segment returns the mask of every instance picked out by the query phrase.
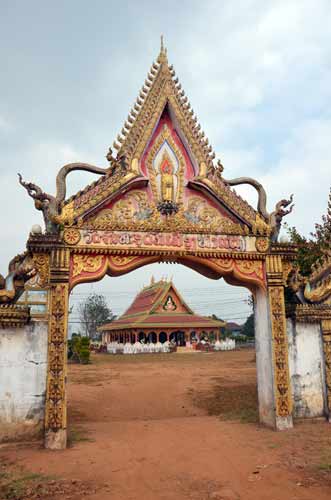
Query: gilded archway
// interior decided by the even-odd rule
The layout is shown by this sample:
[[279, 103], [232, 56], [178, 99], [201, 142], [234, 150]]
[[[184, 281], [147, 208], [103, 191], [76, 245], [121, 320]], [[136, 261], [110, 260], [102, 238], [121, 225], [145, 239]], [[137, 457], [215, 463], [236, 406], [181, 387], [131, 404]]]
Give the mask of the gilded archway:
[[[46, 231], [31, 234], [28, 241], [28, 252], [42, 278], [41, 288], [47, 291], [49, 299], [49, 340], [45, 430], [46, 446], [53, 449], [66, 447], [66, 342], [69, 292], [76, 284], [100, 280], [106, 274], [115, 277], [152, 262], [178, 262], [214, 279], [225, 278], [229, 283], [245, 285], [254, 292], [260, 302], [261, 332], [269, 356], [257, 362], [260, 373], [260, 387], [267, 372], [271, 392], [266, 399], [262, 389], [259, 394], [261, 420], [279, 429], [290, 427], [292, 422], [285, 316], [284, 287], [295, 256], [295, 248], [277, 243], [281, 220], [291, 209], [285, 210], [292, 200], [282, 200], [270, 215], [266, 209], [266, 196], [263, 188], [255, 179], [245, 178], [226, 180], [223, 176], [223, 167], [219, 161], [215, 164], [215, 156], [167, 59], [166, 50], [162, 48], [157, 60], [153, 65], [136, 103], [114, 145], [117, 150], [116, 156], [109, 150], [107, 157], [109, 164], [107, 169], [81, 163], [70, 164], [63, 167], [57, 175], [57, 192], [55, 196], [46, 194], [35, 184], [20, 181], [44, 216]], [[96, 172], [101, 178], [66, 200], [66, 177], [71, 171], [80, 169]], [[258, 191], [259, 202], [256, 210], [238, 196], [231, 186], [248, 182]]]

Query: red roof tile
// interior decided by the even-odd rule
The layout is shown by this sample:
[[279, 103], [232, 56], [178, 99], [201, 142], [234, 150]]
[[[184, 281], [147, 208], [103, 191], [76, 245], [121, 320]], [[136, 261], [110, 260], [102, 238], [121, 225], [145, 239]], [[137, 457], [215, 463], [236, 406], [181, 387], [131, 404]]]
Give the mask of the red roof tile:
[[154, 304], [161, 296], [164, 292], [167, 287], [168, 287], [168, 283], [164, 282], [158, 282], [143, 290], [136, 296], [133, 302], [126, 311], [122, 317], [131, 315], [135, 314], [148, 313], [151, 309]]

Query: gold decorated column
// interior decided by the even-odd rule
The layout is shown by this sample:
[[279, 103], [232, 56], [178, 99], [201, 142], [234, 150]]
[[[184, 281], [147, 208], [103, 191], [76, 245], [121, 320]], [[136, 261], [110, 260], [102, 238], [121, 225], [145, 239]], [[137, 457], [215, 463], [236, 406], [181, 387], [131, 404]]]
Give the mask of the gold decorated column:
[[328, 419], [331, 423], [331, 318], [327, 319], [322, 319], [321, 323], [323, 342], [324, 354], [325, 368], [326, 390], [327, 401]]
[[290, 382], [288, 352], [288, 343], [286, 325], [284, 290], [283, 277], [283, 270], [281, 256], [277, 255], [269, 255], [266, 260], [266, 266], [271, 325], [272, 339], [272, 356], [274, 377], [275, 419], [275, 424], [277, 429], [282, 430], [293, 426], [292, 411], [292, 398]]
[[45, 429], [45, 447], [51, 449], [66, 449], [67, 441], [66, 382], [67, 372], [67, 335], [68, 313], [69, 281], [69, 251], [63, 248], [57, 248], [52, 251], [50, 262], [50, 304], [48, 328], [48, 364], [46, 398]]

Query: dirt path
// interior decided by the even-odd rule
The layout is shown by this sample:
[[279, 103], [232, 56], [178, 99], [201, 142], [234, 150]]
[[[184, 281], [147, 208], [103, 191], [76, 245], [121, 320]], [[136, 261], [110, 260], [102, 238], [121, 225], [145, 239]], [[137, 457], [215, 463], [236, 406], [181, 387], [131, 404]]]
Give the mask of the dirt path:
[[300, 423], [291, 431], [279, 433], [259, 427], [256, 421], [256, 399], [254, 355], [252, 351], [211, 353], [127, 356], [118, 357], [103, 355], [95, 356], [91, 366], [69, 366], [69, 414], [71, 447], [63, 452], [50, 452], [41, 448], [39, 443], [2, 448], [0, 456], [38, 475], [52, 475], [54, 485], [62, 478], [64, 491], [46, 490], [41, 499], [138, 500], [239, 500], [326, 500], [331, 498], [331, 426], [322, 420]]

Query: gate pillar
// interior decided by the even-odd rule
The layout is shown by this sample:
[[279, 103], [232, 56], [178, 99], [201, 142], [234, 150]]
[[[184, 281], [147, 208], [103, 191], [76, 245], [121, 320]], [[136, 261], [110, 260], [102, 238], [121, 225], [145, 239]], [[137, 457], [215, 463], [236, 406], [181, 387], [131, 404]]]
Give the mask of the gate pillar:
[[56, 248], [51, 252], [50, 267], [50, 303], [48, 327], [48, 363], [45, 418], [45, 447], [51, 449], [66, 449], [67, 439], [66, 389], [67, 361], [67, 334], [68, 312], [69, 280], [69, 250], [62, 248]]
[[326, 407], [328, 421], [331, 423], [331, 318], [327, 319], [323, 319], [321, 322], [321, 325], [323, 341], [324, 354], [325, 370], [326, 392], [326, 401], [327, 409]]
[[268, 255], [266, 261], [267, 283], [271, 325], [272, 345], [272, 355], [275, 408], [275, 429], [282, 430], [293, 427], [292, 408], [292, 397], [290, 384], [288, 350], [288, 343], [286, 325], [285, 303], [284, 294], [284, 284], [282, 260], [280, 255]]

